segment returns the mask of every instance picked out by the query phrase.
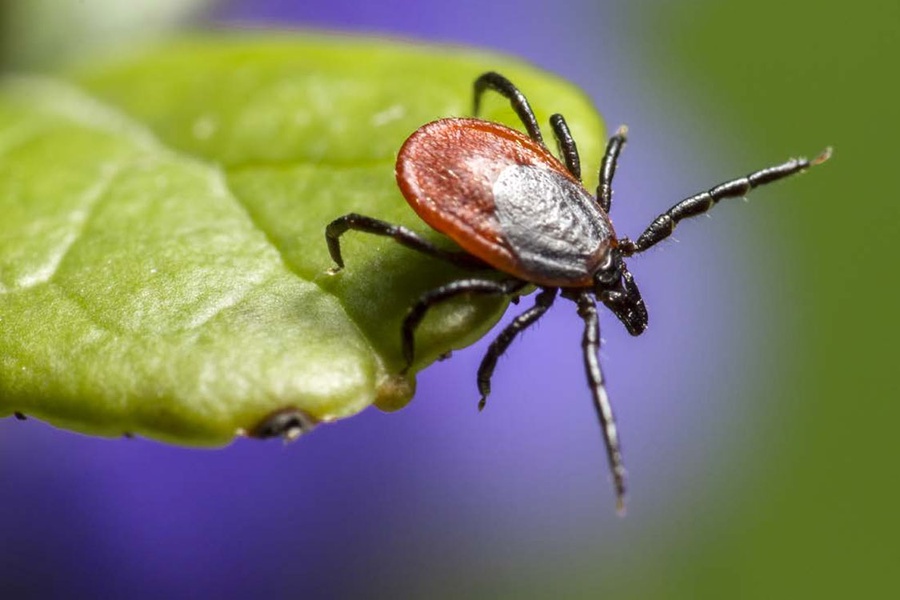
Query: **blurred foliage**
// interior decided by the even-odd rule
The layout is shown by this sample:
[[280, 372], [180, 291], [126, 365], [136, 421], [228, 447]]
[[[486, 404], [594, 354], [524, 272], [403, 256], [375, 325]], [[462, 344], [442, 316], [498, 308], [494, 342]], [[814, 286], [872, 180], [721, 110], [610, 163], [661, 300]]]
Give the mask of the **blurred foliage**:
[[150, 39], [197, 15], [217, 0], [39, 0], [3, 0], [0, 4], [0, 70], [23, 70], [44, 69], [123, 43]]
[[666, 559], [668, 566], [654, 585], [632, 587], [635, 597], [886, 598], [900, 594], [895, 572], [900, 534], [900, 478], [897, 474], [899, 406], [895, 364], [898, 356], [900, 287], [896, 269], [900, 224], [897, 183], [892, 177], [900, 131], [897, 61], [900, 56], [900, 4], [893, 0], [865, 0], [857, 3], [756, 1], [751, 3], [704, 1], [673, 5], [659, 13], [650, 53], [657, 59], [665, 56], [663, 77], [681, 87], [680, 100], [709, 115], [710, 126], [727, 119], [745, 153], [769, 157], [833, 144], [835, 158], [791, 192], [791, 201], [771, 207], [778, 225], [768, 225], [790, 268], [785, 288], [759, 292], [776, 296], [783, 313], [771, 316], [781, 324], [782, 334], [769, 342], [783, 361], [773, 373], [759, 373], [757, 396], [767, 412], [753, 459], [759, 468], [734, 473], [725, 486], [739, 491], [739, 505], [722, 529], [690, 532], [689, 542]]

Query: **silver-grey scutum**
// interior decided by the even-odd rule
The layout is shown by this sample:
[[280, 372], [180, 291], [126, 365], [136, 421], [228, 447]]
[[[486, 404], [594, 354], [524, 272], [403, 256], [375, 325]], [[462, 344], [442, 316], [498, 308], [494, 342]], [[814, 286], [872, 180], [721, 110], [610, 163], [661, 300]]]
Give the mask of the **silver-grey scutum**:
[[593, 271], [606, 255], [613, 234], [608, 218], [591, 195], [581, 186], [576, 184], [559, 172], [542, 166], [514, 165], [503, 170], [492, 187], [496, 213], [504, 235], [516, 255], [528, 271], [553, 280], [580, 280]]

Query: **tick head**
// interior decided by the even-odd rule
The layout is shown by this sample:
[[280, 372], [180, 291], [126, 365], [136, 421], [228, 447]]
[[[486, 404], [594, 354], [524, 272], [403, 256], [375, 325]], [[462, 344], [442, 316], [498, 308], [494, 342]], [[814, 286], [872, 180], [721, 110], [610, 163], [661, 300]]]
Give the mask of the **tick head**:
[[594, 292], [599, 300], [621, 321], [629, 333], [634, 336], [641, 335], [648, 325], [648, 314], [639, 290], [621, 255], [614, 249], [594, 274]]

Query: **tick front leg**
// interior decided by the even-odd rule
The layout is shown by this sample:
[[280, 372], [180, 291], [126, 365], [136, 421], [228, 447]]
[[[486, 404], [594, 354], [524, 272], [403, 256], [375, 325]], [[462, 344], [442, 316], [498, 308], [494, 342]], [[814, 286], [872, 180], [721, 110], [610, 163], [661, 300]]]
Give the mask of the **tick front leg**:
[[517, 335], [535, 323], [553, 305], [557, 292], [557, 288], [544, 288], [538, 295], [533, 306], [515, 318], [492, 342], [479, 367], [477, 377], [478, 388], [481, 396], [478, 406], [479, 411], [484, 409], [491, 387], [491, 380], [497, 361], [504, 353]]
[[412, 306], [404, 320], [401, 331], [401, 340], [403, 356], [407, 365], [399, 372], [404, 375], [412, 365], [415, 356], [414, 333], [429, 309], [438, 304], [454, 297], [467, 294], [486, 295], [511, 295], [522, 289], [527, 284], [519, 280], [508, 280], [499, 282], [490, 280], [468, 279], [453, 282], [426, 293]]
[[793, 175], [824, 162], [831, 156], [831, 148], [826, 148], [820, 155], [811, 161], [804, 158], [791, 159], [783, 163], [754, 172], [746, 176], [725, 182], [707, 191], [697, 194], [679, 202], [654, 220], [634, 243], [624, 240], [621, 246], [625, 255], [642, 252], [670, 236], [680, 221], [706, 212], [722, 199], [734, 197], [743, 197], [755, 188]]
[[557, 141], [558, 149], [569, 171], [576, 179], [581, 180], [581, 172], [580, 159], [576, 144], [563, 115], [557, 113], [550, 116], [550, 123]]
[[578, 314], [584, 322], [585, 326], [582, 344], [585, 368], [604, 436], [609, 464], [612, 472], [617, 501], [617, 510], [620, 514], [624, 513], [625, 482], [626, 476], [614, 417], [606, 390], [604, 378], [599, 361], [600, 337], [599, 321], [594, 301], [586, 291], [577, 297]]
[[612, 184], [616, 169], [619, 156], [627, 140], [627, 134], [628, 130], [627, 126], [623, 125], [618, 128], [615, 135], [611, 137], [607, 145], [604, 156], [601, 163], [599, 175], [599, 184], [597, 190], [597, 200], [603, 210], [608, 214], [611, 208], [612, 194]]
[[390, 237], [402, 245], [412, 249], [468, 269], [487, 269], [487, 265], [470, 254], [463, 252], [456, 252], [439, 248], [416, 233], [404, 227], [392, 224], [373, 218], [353, 213], [334, 219], [326, 228], [326, 240], [330, 256], [336, 264], [338, 270], [344, 267], [339, 238], [349, 230], [355, 230], [382, 236]]
[[512, 107], [523, 124], [530, 137], [539, 143], [543, 143], [543, 138], [535, 115], [527, 99], [521, 91], [505, 77], [495, 72], [486, 72], [477, 78], [474, 83], [473, 115], [477, 116], [480, 109], [481, 97], [488, 88], [497, 92], [509, 100]]

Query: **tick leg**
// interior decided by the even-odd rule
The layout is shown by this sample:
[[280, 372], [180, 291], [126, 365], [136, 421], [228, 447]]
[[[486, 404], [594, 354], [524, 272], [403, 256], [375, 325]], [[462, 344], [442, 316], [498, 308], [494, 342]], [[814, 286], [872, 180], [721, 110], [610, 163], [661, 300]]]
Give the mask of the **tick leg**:
[[405, 374], [411, 366], [415, 356], [414, 337], [415, 331], [429, 309], [442, 302], [457, 296], [467, 294], [490, 295], [510, 295], [516, 293], [526, 285], [525, 281], [515, 280], [497, 281], [473, 279], [466, 279], [453, 282], [425, 293], [409, 310], [402, 325], [401, 334], [402, 353], [406, 363], [400, 374]]
[[563, 116], [557, 113], [550, 117], [550, 123], [557, 141], [558, 149], [564, 160], [569, 171], [576, 179], [581, 180], [581, 170], [579, 154], [574, 140]]
[[678, 222], [686, 218], [698, 215], [707, 211], [724, 198], [744, 196], [755, 188], [790, 176], [826, 161], [831, 156], [831, 148], [826, 148], [819, 156], [810, 161], [804, 158], [791, 159], [783, 163], [754, 172], [746, 176], [725, 182], [707, 191], [697, 194], [679, 202], [654, 220], [634, 243], [627, 240], [620, 240], [620, 246], [625, 256], [644, 251], [671, 235]]
[[597, 190], [597, 200], [603, 210], [608, 214], [611, 208], [612, 194], [612, 184], [616, 169], [619, 155], [626, 142], [628, 129], [626, 125], [622, 125], [618, 129], [615, 135], [611, 137], [607, 145], [604, 156], [601, 163], [599, 175], [599, 184]]
[[333, 220], [326, 228], [326, 240], [329, 252], [331, 257], [337, 265], [338, 270], [344, 266], [339, 240], [340, 236], [349, 230], [355, 230], [393, 238], [397, 242], [409, 248], [452, 263], [460, 267], [471, 269], [482, 269], [489, 268], [486, 264], [468, 253], [441, 249], [407, 228], [362, 215], [351, 213]]
[[480, 109], [481, 97], [486, 89], [491, 89], [499, 93], [510, 101], [512, 107], [525, 127], [530, 137], [539, 143], [543, 143], [543, 138], [537, 120], [529, 103], [520, 90], [505, 77], [495, 72], [486, 72], [477, 78], [474, 83], [473, 115], [477, 116]]
[[596, 305], [586, 291], [577, 297], [578, 314], [583, 319], [585, 326], [582, 344], [586, 371], [604, 436], [609, 464], [613, 475], [613, 481], [617, 498], [617, 509], [621, 514], [624, 510], [625, 482], [626, 474], [621, 453], [615, 421], [607, 393], [598, 354], [600, 346], [600, 333]]
[[533, 306], [515, 318], [495, 339], [491, 344], [480, 365], [477, 376], [478, 389], [481, 394], [481, 398], [478, 405], [479, 410], [483, 410], [491, 388], [491, 380], [497, 361], [504, 353], [517, 335], [532, 325], [552, 306], [557, 292], [557, 288], [544, 288], [538, 295]]

